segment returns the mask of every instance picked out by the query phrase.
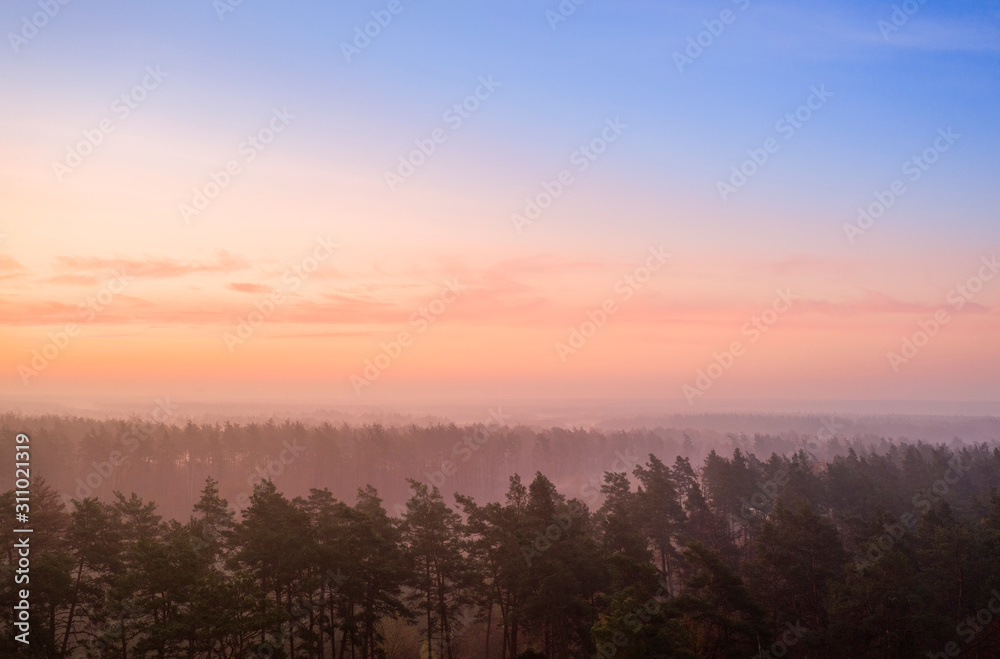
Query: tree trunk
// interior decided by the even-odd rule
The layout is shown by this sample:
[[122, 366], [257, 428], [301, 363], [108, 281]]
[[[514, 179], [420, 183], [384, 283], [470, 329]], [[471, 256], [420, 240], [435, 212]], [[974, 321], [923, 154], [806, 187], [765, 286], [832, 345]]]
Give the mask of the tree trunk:
[[[324, 609], [326, 587], [325, 583], [320, 586], [320, 601], [317, 607], [320, 614], [318, 617], [318, 649], [320, 657], [325, 657], [324, 630], [323, 631], [322, 613]], [[312, 630], [316, 618], [314, 609], [310, 606], [310, 630]]]
[[449, 617], [447, 608], [446, 593], [446, 588], [440, 568], [437, 575], [437, 585], [439, 608], [439, 612], [441, 621], [442, 643], [442, 649], [441, 656], [449, 659], [453, 659]]
[[429, 563], [425, 569], [425, 574], [427, 579], [426, 606], [427, 643], [428, 645], [428, 659], [433, 659], [433, 643], [432, 638], [433, 634], [432, 615], [432, 599], [430, 569]]
[[80, 582], [81, 582], [84, 563], [82, 558], [78, 566], [77, 578], [74, 587], [73, 599], [71, 603], [61, 646], [61, 655], [65, 655], [71, 630], [76, 607], [79, 595]]
[[492, 624], [493, 603], [490, 599], [487, 604], [488, 605], [486, 630], [485, 641], [484, 659], [490, 659], [490, 643]]

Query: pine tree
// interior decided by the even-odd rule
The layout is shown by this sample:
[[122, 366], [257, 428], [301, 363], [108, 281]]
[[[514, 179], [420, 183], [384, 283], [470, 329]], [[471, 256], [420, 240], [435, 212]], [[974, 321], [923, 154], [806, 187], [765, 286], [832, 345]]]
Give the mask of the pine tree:
[[[310, 531], [307, 514], [279, 493], [271, 481], [264, 481], [256, 485], [242, 520], [235, 528], [233, 534], [235, 548], [229, 560], [230, 568], [247, 570], [255, 579], [264, 593], [273, 597], [273, 606], [264, 605], [259, 616], [270, 623], [260, 630], [261, 644], [272, 643], [279, 648], [287, 645], [289, 655], [295, 656], [296, 631], [295, 600], [307, 569], [311, 545]], [[279, 616], [276, 611], [280, 607], [284, 612]]]
[[59, 640], [57, 634], [59, 626], [58, 615], [70, 602], [72, 590], [71, 574], [74, 564], [65, 537], [70, 518], [57, 492], [48, 485], [44, 479], [40, 478], [35, 481], [31, 492], [29, 514], [33, 531], [30, 537], [31, 557], [29, 582], [18, 582], [24, 575], [17, 573], [19, 554], [11, 531], [22, 526], [14, 518], [16, 498], [13, 490], [0, 495], [0, 536], [3, 540], [0, 561], [0, 601], [9, 612], [20, 598], [15, 596], [20, 590], [29, 589], [32, 620], [29, 649], [13, 639], [14, 629], [5, 628], [0, 639], [0, 654], [28, 653], [35, 656], [50, 657], [58, 656]]
[[64, 656], [68, 651], [71, 638], [82, 636], [91, 642], [100, 641], [99, 635], [94, 632], [101, 627], [101, 613], [107, 592], [122, 568], [122, 541], [124, 534], [120, 512], [113, 506], [101, 502], [93, 497], [74, 502], [74, 509], [70, 514], [70, 522], [66, 533], [67, 543], [73, 562], [71, 577], [71, 586], [67, 609], [62, 620], [63, 630], [59, 653]]
[[771, 515], [765, 522], [758, 539], [757, 557], [750, 569], [752, 586], [762, 601], [766, 602], [770, 626], [779, 631], [787, 624], [800, 624], [809, 629], [808, 637], [797, 641], [798, 648], [823, 647], [832, 642], [827, 633], [829, 622], [827, 603], [831, 585], [839, 581], [847, 558], [837, 531], [829, 521], [816, 514], [809, 502], [800, 499], [792, 500], [780, 496]]
[[683, 552], [692, 576], [685, 582], [685, 592], [674, 600], [673, 605], [693, 641], [691, 651], [700, 656], [739, 659], [751, 656], [759, 649], [761, 640], [768, 635], [763, 619], [763, 611], [750, 595], [742, 579], [725, 564], [717, 553], [698, 543], [693, 543]]
[[465, 559], [461, 517], [447, 506], [437, 488], [429, 489], [426, 484], [410, 479], [409, 483], [413, 493], [406, 505], [406, 512], [403, 519], [403, 538], [413, 574], [414, 593], [410, 599], [422, 613], [429, 656], [454, 659], [454, 634], [462, 609], [472, 603], [473, 576]]
[[661, 572], [667, 580], [669, 591], [673, 593], [673, 565], [678, 557], [676, 546], [681, 528], [686, 519], [671, 469], [651, 453], [646, 466], [637, 466], [633, 472], [641, 484], [637, 493], [641, 527], [649, 541], [659, 555]]
[[353, 510], [349, 535], [356, 544], [347, 549], [357, 559], [349, 564], [346, 583], [339, 576], [334, 578], [355, 594], [357, 610], [352, 629], [356, 628], [360, 637], [362, 659], [373, 659], [382, 656], [384, 639], [382, 620], [391, 617], [405, 621], [412, 620], [412, 614], [402, 600], [403, 586], [412, 578], [404, 551], [404, 536], [399, 521], [389, 517], [375, 489], [369, 485], [358, 490], [358, 498]]

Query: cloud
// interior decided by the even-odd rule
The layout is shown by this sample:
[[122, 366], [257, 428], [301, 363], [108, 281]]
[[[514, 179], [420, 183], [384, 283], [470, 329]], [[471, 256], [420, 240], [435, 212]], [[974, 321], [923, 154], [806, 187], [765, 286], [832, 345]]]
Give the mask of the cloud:
[[[805, 301], [797, 306], [808, 310], [825, 312], [835, 315], [870, 314], [900, 314], [916, 316], [921, 315], [931, 315], [947, 305], [918, 302], [906, 302], [884, 293], [866, 289], [860, 299], [832, 301], [819, 299]], [[963, 313], [988, 313], [993, 309], [985, 305], [969, 301], [963, 308]]]
[[231, 283], [226, 286], [226, 288], [235, 292], [258, 294], [271, 292], [273, 289], [266, 285], [250, 283]]
[[855, 266], [854, 263], [843, 258], [823, 257], [812, 255], [793, 255], [788, 257], [758, 264], [757, 266], [762, 272], [775, 277], [784, 277], [802, 275], [834, 275], [843, 276], [850, 273]]
[[[479, 328], [489, 327], [556, 328], [561, 330], [580, 320], [602, 301], [600, 295], [591, 303], [570, 302], [541, 290], [497, 283], [493, 285], [472, 285], [447, 307], [439, 322]], [[436, 296], [420, 294], [391, 302], [369, 296], [326, 292], [312, 298], [289, 297], [274, 316], [273, 322], [286, 326], [316, 327], [301, 336], [376, 336], [383, 332], [406, 328], [413, 314]], [[207, 299], [198, 302], [165, 300], [154, 301], [122, 294], [92, 319], [87, 325], [150, 326], [228, 327], [254, 309], [252, 305]], [[761, 313], [770, 301], [732, 305], [694, 300], [679, 300], [661, 291], [645, 290], [623, 305], [615, 318], [624, 326], [661, 327], [679, 324], [704, 327], [731, 326]], [[824, 299], [804, 297], [796, 302], [790, 313], [814, 317], [872, 319], [891, 316], [928, 317], [943, 305], [900, 300], [872, 290], [853, 298]], [[0, 324], [28, 326], [56, 325], [81, 321], [79, 304], [56, 301], [34, 301], [16, 295], [0, 296]], [[998, 308], [970, 302], [961, 312], [974, 314], [996, 313]]]
[[[872, 40], [899, 47], [937, 51], [966, 51], [987, 52], [1000, 50], [1000, 32], [995, 25], [962, 22], [938, 19], [934, 20], [923, 19], [918, 15], [895, 31], [887, 32], [888, 40], [879, 33]], [[886, 22], [891, 24], [887, 17]]]
[[58, 284], [81, 285], [96, 285], [100, 280], [96, 275], [88, 274], [63, 274], [51, 277], [44, 280], [45, 283]]
[[[173, 278], [192, 274], [211, 273], [230, 273], [246, 269], [250, 266], [245, 260], [221, 249], [213, 261], [190, 261], [162, 258], [147, 258], [143, 259], [57, 256], [53, 268], [64, 278], [64, 283], [70, 283], [75, 276], [77, 283], [92, 283], [99, 277], [119, 273], [132, 277], [157, 278]], [[90, 281], [86, 277], [96, 278]]]
[[26, 300], [17, 296], [2, 296], [0, 300], [0, 323], [7, 325], [45, 325], [71, 322], [77, 319], [79, 310], [78, 305], [55, 301], [42, 301]]
[[[74, 302], [51, 300], [32, 300], [19, 295], [0, 296], [0, 324], [7, 325], [38, 326], [61, 325], [67, 323], [80, 323], [91, 314], [86, 307], [88, 299], [82, 298]], [[108, 305], [100, 310], [88, 324], [115, 324], [128, 325], [150, 318], [150, 312], [164, 307], [144, 299], [119, 293], [115, 295]]]
[[0, 255], [0, 279], [7, 279], [16, 278], [24, 275], [26, 271], [23, 265], [11, 257], [6, 255]]
[[897, 24], [893, 23], [894, 6], [891, 2], [884, 5], [837, 3], [818, 6], [814, 3], [757, 3], [739, 19], [751, 28], [742, 33], [742, 38], [755, 44], [754, 49], [764, 48], [782, 57], [792, 52], [803, 58], [848, 59], [853, 60], [869, 52], [864, 47], [894, 49], [907, 49], [946, 52], [994, 52], [1000, 49], [1000, 30], [996, 22], [996, 12], [974, 9], [963, 17], [942, 17], [925, 7], [902, 22], [896, 13]]
[[[759, 313], [770, 301], [771, 282], [766, 286], [743, 286], [745, 294], [718, 294], [718, 287], [706, 289], [705, 280], [726, 282], [726, 290], [756, 280], [816, 278], [820, 282], [839, 281], [856, 269], [856, 264], [831, 258], [792, 254], [780, 258], [748, 259], [725, 268], [703, 259], [674, 262], [626, 303], [613, 285], [642, 262], [645, 255], [602, 255], [572, 258], [546, 253], [479, 262], [468, 257], [392, 261], [386, 269], [369, 262], [362, 272], [341, 272], [337, 278], [311, 281], [293, 294], [283, 286], [278, 276], [258, 273], [262, 282], [224, 281], [224, 276], [250, 267], [244, 259], [223, 251], [210, 260], [61, 258], [57, 262], [60, 272], [50, 281], [81, 285], [104, 281], [116, 267], [131, 276], [163, 278], [205, 273], [217, 281], [181, 297], [162, 292], [148, 292], [145, 299], [122, 296], [91, 322], [104, 325], [226, 327], [254, 309], [246, 297], [226, 295], [223, 291], [265, 296], [280, 291], [286, 293], [273, 320], [279, 324], [313, 326], [312, 332], [380, 332], [407, 326], [413, 314], [439, 295], [446, 279], [455, 278], [465, 288], [458, 300], [450, 304], [441, 322], [468, 327], [568, 327], [610, 297], [621, 303], [620, 322], [640, 326], [674, 323], [709, 326], [732, 323]], [[794, 313], [831, 318], [934, 314], [938, 300], [906, 301], [876, 290], [833, 288], [832, 294], [806, 296], [809, 286], [800, 286]], [[22, 325], [43, 325], [74, 320], [80, 299], [66, 298], [53, 292], [49, 303], [35, 292], [33, 301], [14, 295], [0, 301], [0, 320]], [[16, 261], [0, 259], [0, 272], [24, 270]], [[994, 307], [970, 304], [965, 311], [979, 313], [995, 311]]]

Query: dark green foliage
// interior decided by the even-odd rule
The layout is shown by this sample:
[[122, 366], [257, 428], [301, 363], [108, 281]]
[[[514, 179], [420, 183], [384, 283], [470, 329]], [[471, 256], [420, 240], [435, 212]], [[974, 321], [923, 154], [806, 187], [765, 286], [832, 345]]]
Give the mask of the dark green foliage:
[[[849, 657], [1000, 656], [1000, 625], [990, 607], [1000, 610], [1000, 451], [983, 445], [952, 451], [943, 446], [886, 444], [882, 452], [846, 449], [826, 464], [798, 448], [760, 460], [749, 450], [750, 440], [733, 436], [731, 457], [710, 450], [700, 470], [680, 456], [670, 465], [652, 452], [644, 464], [604, 474], [599, 496], [593, 480], [572, 494], [580, 481], [551, 479], [539, 471], [527, 485], [514, 472], [503, 501], [480, 504], [471, 496], [455, 494], [455, 506], [432, 484], [410, 478], [408, 499], [389, 513], [374, 485], [360, 487], [350, 505], [323, 488], [288, 496], [268, 478], [257, 478], [235, 508], [222, 496], [220, 483], [209, 476], [186, 521], [173, 520], [135, 493], [68, 501], [39, 479], [32, 484], [31, 647], [18, 647], [9, 615], [16, 600], [13, 491], [0, 495], [0, 602], [7, 612], [0, 626], [0, 656], [161, 658], [324, 657], [361, 659], [676, 658]], [[190, 458], [212, 463], [212, 453], [230, 445], [249, 452], [275, 433], [303, 442], [310, 432], [300, 424], [218, 427], [204, 439], [204, 428], [190, 424], [176, 431], [150, 427], [131, 459], [137, 469], [169, 454], [187, 435], [205, 440]], [[478, 428], [476, 447], [491, 459], [518, 447], [554, 463], [566, 441], [596, 441], [592, 434], [555, 430], [538, 433]], [[400, 430], [375, 425], [361, 429], [323, 427], [313, 433], [340, 438], [339, 448], [373, 460], [391, 450]], [[115, 445], [94, 428], [83, 435], [77, 449], [98, 462]], [[463, 448], [461, 428], [440, 425], [432, 431]], [[385, 467], [392, 473], [417, 454], [404, 450]], [[757, 435], [753, 447], [774, 447], [776, 439]], [[415, 427], [405, 431], [416, 437], [433, 432]], [[579, 466], [587, 459], [575, 454], [565, 459]]]

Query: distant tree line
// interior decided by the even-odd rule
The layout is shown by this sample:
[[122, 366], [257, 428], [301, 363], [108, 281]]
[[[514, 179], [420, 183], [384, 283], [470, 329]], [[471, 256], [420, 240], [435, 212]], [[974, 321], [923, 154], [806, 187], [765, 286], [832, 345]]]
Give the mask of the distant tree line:
[[[246, 507], [256, 482], [272, 480], [287, 497], [308, 496], [310, 487], [326, 487], [340, 500], [352, 500], [358, 488], [369, 484], [377, 489], [391, 512], [398, 517], [409, 494], [408, 479], [420, 480], [449, 494], [458, 491], [482, 501], [503, 499], [512, 475], [543, 472], [563, 491], [583, 496], [592, 505], [606, 471], [632, 471], [649, 453], [670, 458], [681, 455], [700, 465], [712, 448], [728, 455], [737, 447], [745, 453], [789, 455], [807, 446], [826, 430], [826, 420], [798, 421], [798, 426], [816, 428], [808, 434], [785, 429], [778, 434], [737, 435], [686, 427], [620, 430], [537, 428], [498, 422], [506, 419], [502, 409], [483, 410], [483, 423], [463, 425], [440, 423], [426, 425], [336, 424], [293, 420], [196, 423], [182, 419], [176, 405], [162, 399], [140, 417], [101, 419], [52, 415], [32, 416], [0, 413], [0, 450], [12, 451], [16, 433], [27, 433], [34, 443], [33, 465], [65, 500], [95, 497], [110, 502], [115, 491], [135, 493], [144, 499], [156, 501], [163, 517], [187, 519], [206, 478], [212, 477], [234, 512]], [[809, 451], [823, 463], [849, 450], [886, 452], [892, 443], [879, 435], [845, 434], [857, 426], [849, 419], [836, 419], [837, 437], [823, 436], [822, 446]], [[14, 487], [13, 470], [0, 469], [0, 492]], [[771, 425], [781, 428], [780, 418]]]
[[350, 505], [323, 488], [290, 499], [267, 479], [257, 482], [238, 516], [209, 477], [186, 521], [164, 520], [153, 503], [118, 493], [106, 502], [94, 497], [73, 500], [68, 509], [60, 493], [38, 480], [32, 488], [32, 645], [18, 648], [9, 616], [15, 601], [14, 492], [0, 500], [4, 617], [0, 654], [46, 657], [176, 657], [527, 658], [974, 657], [1000, 656], [1000, 450], [986, 445], [950, 448], [919, 443], [844, 455], [822, 463], [805, 451], [761, 459], [738, 448], [725, 455], [710, 451], [698, 469], [684, 456], [667, 463], [651, 453], [639, 465], [605, 472], [596, 495], [567, 496], [540, 472], [528, 483], [512, 474], [503, 500], [484, 502], [457, 493], [451, 503], [437, 487], [411, 478], [406, 503], [390, 515], [374, 486], [361, 487]]

